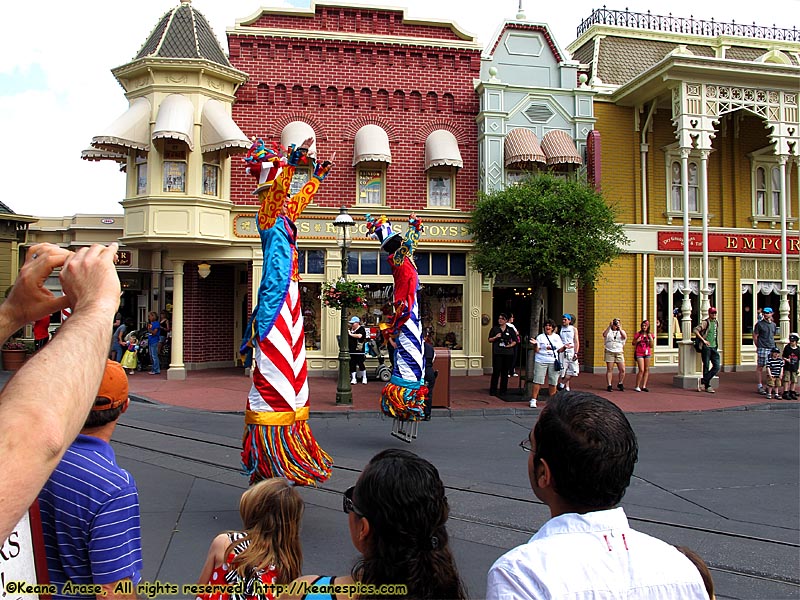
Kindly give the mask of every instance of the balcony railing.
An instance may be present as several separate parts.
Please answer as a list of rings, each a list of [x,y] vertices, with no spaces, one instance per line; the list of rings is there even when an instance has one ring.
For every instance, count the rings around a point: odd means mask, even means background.
[[[795,27],[791,29],[764,26],[740,24],[733,22],[729,23],[715,21],[712,17],[710,21],[691,18],[655,15],[649,12],[641,13],[627,11],[609,10],[604,5],[602,9],[595,9],[577,28],[578,37],[588,30],[592,25],[598,24],[704,36],[713,37],[723,35],[727,36],[755,38],[782,41],[800,42],[800,31]]]

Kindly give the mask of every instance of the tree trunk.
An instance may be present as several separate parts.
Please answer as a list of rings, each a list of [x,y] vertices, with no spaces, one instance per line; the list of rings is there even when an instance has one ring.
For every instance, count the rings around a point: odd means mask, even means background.
[[[543,300],[542,296],[544,288],[543,284],[539,280],[532,282],[532,293],[530,299],[530,328],[528,336],[528,340],[525,345],[527,354],[526,365],[526,382],[525,389],[526,397],[530,398],[532,394],[534,365],[534,358],[535,354],[530,350],[532,349],[531,342],[538,336],[540,329],[540,317]]]

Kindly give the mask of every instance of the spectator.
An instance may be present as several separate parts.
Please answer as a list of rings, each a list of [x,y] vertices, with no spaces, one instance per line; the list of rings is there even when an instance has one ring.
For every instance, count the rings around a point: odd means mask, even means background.
[[[562,323],[559,333],[561,339],[562,347],[560,351],[563,357],[561,364],[560,378],[558,386],[559,390],[563,389],[570,390],[569,382],[572,377],[577,376],[579,372],[578,359],[578,354],[580,345],[578,332],[574,325],[575,316],[569,313],[562,314]]]
[[[435,467],[423,458],[404,450],[389,449],[381,452],[370,460],[355,485],[344,491],[343,510],[347,514],[352,543],[362,556],[348,575],[334,577],[311,575],[302,577],[299,581],[317,585],[346,585],[358,582],[379,586],[388,584],[408,586],[404,597],[418,599],[462,599],[466,596],[448,540],[446,525],[449,509],[444,486]],[[335,596],[308,594],[308,598],[323,599]]]
[[[120,363],[125,351],[125,344],[124,339],[127,333],[132,327],[132,321],[128,319],[119,324],[114,331],[112,335],[111,350],[110,358]]]
[[[533,493],[550,508],[551,517],[527,543],[511,550],[497,560],[488,572],[487,595],[488,600],[564,598],[672,598],[708,600],[701,575],[693,564],[673,546],[630,528],[624,509],[618,506],[629,484],[638,456],[636,436],[623,412],[611,402],[588,392],[562,392],[548,402],[530,434],[520,445],[528,454],[528,476]]]
[[[637,364],[637,371],[635,392],[649,392],[647,385],[649,377],[649,369],[654,343],[654,337],[650,330],[650,322],[645,319],[640,326],[640,330],[634,335],[634,357]]]
[[[783,378],[784,390],[783,399],[798,400],[798,395],[796,389],[798,378],[798,370],[800,366],[800,347],[797,345],[800,338],[796,332],[789,335],[789,343],[785,346],[783,351],[784,367],[784,373]]]
[[[159,341],[157,351],[160,357],[164,346],[171,329],[170,321],[168,315],[166,311],[161,311],[159,321],[160,328],[159,329]]]
[[[673,311],[672,326],[673,344],[673,348],[679,348],[679,343],[682,339],[682,335],[681,322],[682,314],[680,308],[674,308]]]
[[[676,549],[686,556],[696,567],[701,576],[709,598],[711,600],[715,600],[714,585],[710,571],[704,560],[695,552],[688,547],[676,546]]]
[[[510,377],[518,377],[518,373],[516,371],[516,367],[518,364],[518,352],[521,339],[519,332],[514,323],[514,314],[510,313],[508,317],[507,326],[513,330],[513,334],[516,342],[513,348],[513,353],[511,363],[511,368],[508,375]]]
[[[720,335],[720,326],[717,316],[717,309],[714,307],[710,307],[708,313],[708,318],[703,320],[694,330],[695,335],[701,340],[703,344],[701,354],[703,366],[703,377],[698,381],[697,392],[704,390],[709,393],[714,393],[715,391],[711,386],[712,381],[719,371],[720,367],[720,357],[718,352]]]
[[[148,315],[148,319],[149,321],[147,326],[148,336],[148,346],[151,363],[151,369],[148,374],[160,374],[160,362],[158,352],[158,346],[160,339],[160,330],[161,326],[157,314],[152,310]]]
[[[756,366],[758,386],[757,390],[759,394],[765,395],[766,391],[763,382],[763,370],[769,357],[771,349],[775,346],[776,325],[773,321],[773,309],[770,307],[764,307],[761,311],[761,315],[753,330],[753,339],[757,354],[757,368]]]
[[[618,371],[618,378],[617,389],[624,392],[625,365],[624,352],[624,348],[627,338],[627,334],[621,327],[620,319],[616,318],[611,321],[602,334],[604,341],[604,357],[607,367],[606,375],[608,392],[612,391],[613,366],[616,364]]]
[[[35,321],[33,326],[34,346],[34,350],[37,351],[43,347],[48,342],[50,337],[49,328],[51,315],[48,314]]]
[[[352,316],[350,320],[350,327],[347,332],[349,337],[348,341],[349,345],[351,380],[351,384],[357,384],[357,376],[361,376],[363,385],[368,383],[365,362],[365,346],[367,339],[367,334],[366,330],[362,325],[359,316]]]
[[[439,373],[434,368],[434,362],[436,354],[430,334],[423,339],[423,353],[425,369],[424,374],[425,385],[428,389],[428,394],[425,400],[423,421],[430,421],[432,412],[432,401],[436,379]]]
[[[62,325],[60,334],[27,361],[8,382],[0,393],[0,454],[3,458],[3,474],[0,481],[0,540],[6,539],[35,498],[82,426],[93,402],[102,376],[110,341],[112,320],[119,303],[120,285],[114,265],[118,245],[114,243],[107,247],[95,245],[73,253],[52,244],[36,244],[28,250],[26,260],[10,293],[0,308],[0,339],[4,340],[25,324],[68,307],[72,307],[72,316]],[[58,266],[64,296],[56,298],[43,284]],[[47,401],[47,411],[42,410],[42,398]],[[42,376],[43,373],[57,373],[58,376]]]
[[[199,579],[199,584],[226,585],[241,585],[247,598],[271,600],[280,595],[270,593],[262,594],[257,592],[256,585],[286,584],[300,576],[302,565],[302,551],[299,532],[305,504],[296,488],[283,478],[270,478],[258,482],[244,492],[239,503],[239,512],[242,520],[243,530],[224,532],[215,537],[211,545]],[[234,595],[222,593],[218,594],[203,594],[197,598],[203,600],[229,600]]]
[[[498,324],[489,331],[488,341],[493,344],[492,353],[492,373],[490,383],[490,395],[506,394],[507,389],[508,375],[513,363],[513,348],[516,344],[517,335],[516,330],[507,325],[507,316],[501,312],[498,316]]]
[[[133,586],[140,582],[142,565],[139,505],[136,485],[131,475],[117,465],[110,441],[119,418],[129,405],[127,376],[121,365],[109,359],[93,406],[80,433],[65,454],[39,495],[42,524],[50,583],[61,588],[68,581],[76,585],[101,584],[105,597],[116,598],[128,597],[135,598],[135,594],[114,593],[120,582],[129,581]],[[57,593],[53,598],[95,598],[95,594],[73,594]]]
[[[556,394],[560,371],[555,365],[561,340],[554,332],[556,323],[551,319],[547,319],[544,324],[544,332],[540,334],[530,342],[535,352],[532,396],[529,402],[530,408],[536,408],[541,384],[547,383],[549,398]]]
[[[781,355],[781,352],[776,346],[770,350],[770,357],[767,362],[766,366],[768,371],[767,386],[767,391],[766,398],[770,399],[774,398],[781,399],[780,389],[781,389],[784,361]]]

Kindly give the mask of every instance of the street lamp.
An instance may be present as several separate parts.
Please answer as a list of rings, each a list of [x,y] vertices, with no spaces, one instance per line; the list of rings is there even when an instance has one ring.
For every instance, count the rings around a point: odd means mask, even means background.
[[[348,326],[346,309],[342,306],[341,313],[341,325],[339,347],[339,368],[337,385],[336,400],[336,405],[352,405],[352,392],[349,373],[349,359]],[[341,251],[341,269],[342,277],[346,282],[348,267],[348,251],[351,243],[350,234],[350,228],[356,224],[347,211],[347,207],[341,206],[339,215],[333,221],[334,226],[338,228],[337,243]]]

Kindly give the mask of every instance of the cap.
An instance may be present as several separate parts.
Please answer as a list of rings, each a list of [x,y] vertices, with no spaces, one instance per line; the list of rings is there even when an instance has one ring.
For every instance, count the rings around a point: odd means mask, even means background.
[[[361,321],[359,317],[357,316],[352,316],[349,322],[352,324],[353,323],[360,323]]]
[[[127,376],[122,366],[118,362],[107,359],[105,370],[99,389],[96,395],[97,398],[92,410],[96,411],[116,408],[124,404],[128,397],[129,388]]]
[[[673,315],[677,316],[678,315],[682,312],[681,311],[679,308],[675,308],[673,311]]]
[[[790,342],[794,341],[796,342],[800,341],[800,335],[799,335],[796,333],[791,333],[789,336],[789,340]]]
[[[776,347],[774,347],[769,351],[772,353],[780,353],[780,349]]]
[[[710,315],[711,314],[715,314],[718,312],[716,308],[714,307],[710,307],[708,311]]]
[[[773,309],[770,307],[766,307],[763,309],[763,313],[767,314],[771,314],[773,313]]]

